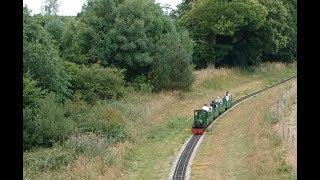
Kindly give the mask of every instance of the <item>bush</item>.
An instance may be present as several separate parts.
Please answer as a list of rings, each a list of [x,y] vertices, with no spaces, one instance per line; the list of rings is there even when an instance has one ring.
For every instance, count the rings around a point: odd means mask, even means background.
[[[102,137],[111,142],[117,142],[125,140],[127,137],[127,133],[123,125],[123,120],[120,112],[113,108],[107,105],[100,102],[97,102],[92,108],[85,112],[80,116],[79,116],[77,120],[80,131],[84,133],[85,132],[93,132],[102,135]]]
[[[28,107],[24,108],[23,125],[23,141],[24,149],[30,149],[33,147],[41,146],[42,147],[52,147],[53,143],[65,140],[67,136],[71,134],[77,130],[75,122],[70,118],[66,118],[65,115],[66,110],[64,106],[58,103],[54,94],[50,93],[43,99],[39,101],[39,108],[32,109]]]
[[[152,91],[154,88],[150,81],[144,76],[138,76],[133,82],[133,86],[136,91],[139,91],[143,93],[148,93],[152,92]]]
[[[74,151],[55,147],[56,148],[44,149],[37,149],[33,151],[25,153],[24,152],[23,164],[24,162],[24,167],[26,167],[34,173],[41,172],[49,170],[53,170],[65,165],[67,165],[73,161],[75,159],[76,155]]]
[[[108,143],[102,138],[93,133],[89,132],[91,133],[81,134],[80,134],[73,136],[71,136],[71,138],[65,142],[64,146],[65,148],[73,150],[77,154],[81,154],[94,155],[92,156],[99,155],[103,155],[106,151],[107,145]]]
[[[102,99],[118,99],[124,96],[126,91],[125,87],[125,83],[123,71],[115,68],[104,68],[97,64],[88,67],[86,66],[78,66],[74,64],[68,68],[73,76],[72,83],[74,91],[76,91],[82,95],[83,99],[88,102],[92,103],[97,100]]]

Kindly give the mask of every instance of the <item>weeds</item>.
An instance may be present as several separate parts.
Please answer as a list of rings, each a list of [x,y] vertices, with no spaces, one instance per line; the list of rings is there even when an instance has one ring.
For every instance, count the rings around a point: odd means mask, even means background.
[[[273,147],[279,147],[275,151],[274,158],[278,163],[276,171],[278,175],[282,175],[291,174],[292,168],[285,160],[285,153],[280,148],[284,147],[288,144],[291,145],[291,149],[288,151],[295,151],[295,147],[291,144],[295,144],[296,139],[287,138],[292,136],[289,135],[295,132],[291,132],[290,128],[286,121],[288,114],[290,111],[293,104],[296,103],[296,83],[293,83],[288,87],[284,93],[280,98],[269,111],[265,114],[265,119],[268,125],[272,128],[273,127],[275,131],[270,132],[269,139]]]
[[[70,163],[75,159],[76,155],[75,151],[71,150],[67,150],[59,147],[56,147],[48,149],[41,148],[24,154],[24,166],[31,170],[32,174],[33,173],[41,172],[49,170],[54,170],[62,166],[66,165]]]
[[[106,150],[106,149],[108,145],[107,141],[93,133],[89,132],[91,133],[83,134],[81,134],[73,136],[68,140],[66,142],[64,145],[64,146],[66,149],[70,149],[76,153],[77,154],[84,154],[94,156],[100,155],[101,156],[105,154]]]

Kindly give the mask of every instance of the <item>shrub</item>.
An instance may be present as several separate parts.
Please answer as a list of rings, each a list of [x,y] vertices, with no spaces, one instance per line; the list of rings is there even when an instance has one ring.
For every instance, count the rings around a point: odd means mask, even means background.
[[[41,146],[44,147],[51,147],[54,142],[63,141],[67,136],[76,131],[76,125],[72,119],[64,116],[66,111],[64,106],[58,103],[54,94],[50,93],[43,99],[39,101],[39,108],[32,109],[28,107],[24,109],[24,113],[23,136],[23,141],[24,149],[30,149],[33,147]]]
[[[144,76],[138,76],[133,82],[133,86],[136,91],[139,91],[143,93],[150,93],[153,89],[154,88],[150,81]]]
[[[97,102],[93,107],[84,113],[77,119],[78,125],[81,132],[92,132],[100,134],[107,140],[113,142],[123,141],[127,137],[127,133],[124,127],[122,122],[123,120],[121,115],[119,111],[101,102]]]
[[[65,116],[68,117],[72,118],[73,120],[77,122],[77,119],[83,114],[87,112],[90,107],[83,99],[81,93],[77,92],[74,93],[72,101],[68,101],[65,106],[66,110],[66,112]]]
[[[100,136],[97,135],[91,132],[84,134],[80,134],[73,136],[72,136],[65,142],[64,147],[68,149],[72,149],[76,154],[80,154],[95,155],[103,155],[106,151],[107,146],[107,142]]]
[[[73,87],[75,91],[79,92],[87,102],[93,103],[95,101],[99,99],[119,99],[125,95],[125,83],[123,71],[115,68],[104,68],[97,64],[88,67],[86,66],[76,66],[74,63],[73,66],[70,66],[69,69],[74,75],[72,82]]]
[[[53,170],[70,163],[75,159],[76,155],[74,151],[72,150],[68,150],[60,148],[54,147],[56,148],[45,149],[41,148],[33,151],[24,153],[23,164],[24,162],[24,167],[26,167],[34,173],[40,172],[48,170]]]

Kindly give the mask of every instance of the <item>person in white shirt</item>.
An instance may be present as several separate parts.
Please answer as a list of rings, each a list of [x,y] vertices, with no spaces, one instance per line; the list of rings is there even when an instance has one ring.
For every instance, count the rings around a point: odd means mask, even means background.
[[[228,102],[231,97],[232,97],[230,93],[228,92],[230,91],[226,91],[225,96],[225,97]]]
[[[203,108],[202,106],[202,110],[204,110],[208,112],[210,111],[210,109],[207,104],[204,104]]]

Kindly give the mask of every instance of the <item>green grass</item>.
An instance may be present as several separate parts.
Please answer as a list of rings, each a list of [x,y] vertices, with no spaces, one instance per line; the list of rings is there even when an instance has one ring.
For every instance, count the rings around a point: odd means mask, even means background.
[[[176,152],[179,145],[183,144],[187,137],[191,135],[190,132],[190,128],[192,124],[192,119],[190,118],[177,117],[169,120],[168,122],[147,134],[147,142],[141,146],[130,151],[127,156],[128,163],[126,165],[126,170],[130,172],[131,171],[135,171],[135,175],[134,179],[153,179],[164,178],[164,176],[168,176],[167,171],[162,171],[165,169],[172,168],[161,163],[167,160],[169,156],[174,156]]]

